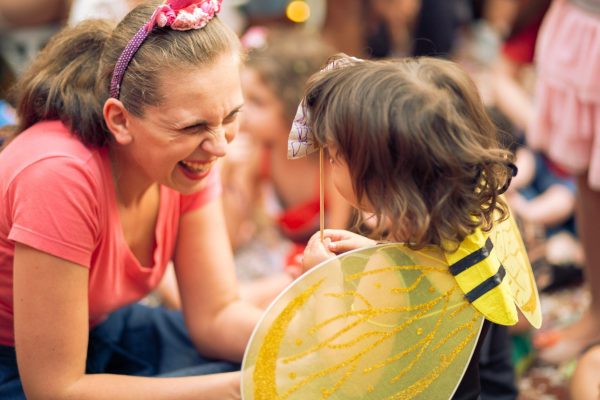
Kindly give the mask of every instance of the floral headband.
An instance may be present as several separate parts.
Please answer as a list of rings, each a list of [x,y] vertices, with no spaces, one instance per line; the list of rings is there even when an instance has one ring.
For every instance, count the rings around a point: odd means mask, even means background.
[[[166,0],[163,4],[159,5],[147,23],[142,26],[126,46],[118,59],[113,72],[110,88],[110,97],[119,98],[121,83],[125,72],[133,57],[143,42],[153,29],[155,27],[170,27],[171,29],[183,31],[194,29],[201,29],[220,11],[222,0]]]
[[[309,113],[306,107],[306,99],[302,99],[292,124],[291,130],[288,139],[288,159],[295,159],[302,158],[310,154],[319,150],[319,146],[314,137],[309,125]],[[322,72],[345,67],[364,60],[354,57],[346,57],[342,58],[338,58],[328,63],[321,71]]]

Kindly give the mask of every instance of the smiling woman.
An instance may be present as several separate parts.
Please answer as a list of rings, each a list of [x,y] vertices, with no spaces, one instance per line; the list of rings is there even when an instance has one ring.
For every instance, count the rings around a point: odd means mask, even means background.
[[[116,28],[102,21],[87,22],[59,33],[17,84],[19,132],[0,155],[0,290],[0,398],[95,398],[220,399],[239,398],[239,372],[235,372],[260,311],[239,301],[230,247],[225,228],[220,199],[220,179],[214,163],[224,156],[238,129],[237,115],[242,105],[239,71],[240,51],[237,37],[216,17],[222,0],[168,0],[163,4],[137,6]],[[182,302],[182,312],[145,307],[135,303],[158,285],[169,261],[173,259]]]
[[[234,138],[238,128],[237,115],[243,101],[239,77],[240,58],[238,53],[228,52],[221,55],[207,66],[193,69],[189,67],[159,75],[156,83],[161,93],[160,103],[146,107],[143,115],[138,116],[128,111],[119,100],[110,97],[104,105],[105,120],[110,129],[119,132],[114,138],[116,142],[124,146],[115,146],[114,157],[125,172],[140,175],[127,180],[127,191],[136,190],[134,181],[142,187],[157,182],[187,195],[202,188],[209,173],[216,160],[226,154],[227,144]],[[140,168],[127,168],[131,162]],[[124,121],[130,122],[128,126],[123,126]]]

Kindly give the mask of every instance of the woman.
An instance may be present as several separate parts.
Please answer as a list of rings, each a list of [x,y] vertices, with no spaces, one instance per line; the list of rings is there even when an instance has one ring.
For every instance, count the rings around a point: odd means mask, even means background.
[[[220,10],[220,0],[171,1],[159,6],[138,6],[113,30],[109,23],[88,22],[58,34],[19,82],[19,133],[0,155],[0,186],[2,190],[0,228],[0,398],[156,398],[165,399],[206,398],[239,398],[239,372],[204,377],[154,378],[127,376],[190,375],[234,370],[244,354],[245,345],[260,314],[258,310],[239,301],[229,245],[219,199],[220,183],[215,165],[238,130],[237,116],[242,104],[239,46],[236,36],[214,16]],[[183,307],[181,314],[134,304],[157,285],[170,259],[174,261]],[[212,362],[205,357],[229,361]]]

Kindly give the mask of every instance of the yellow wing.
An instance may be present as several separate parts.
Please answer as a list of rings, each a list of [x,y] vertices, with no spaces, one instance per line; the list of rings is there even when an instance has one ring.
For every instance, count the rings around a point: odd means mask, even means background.
[[[510,214],[507,219],[496,223],[490,233],[485,233],[478,229],[461,243],[457,251],[445,254],[450,270],[464,294],[477,310],[481,312],[489,321],[504,325],[513,325],[518,321],[517,306],[533,326],[537,328],[541,327],[541,312],[537,288],[529,260],[520,235],[513,218]]]
[[[274,301],[255,330],[245,355],[242,368],[242,395],[244,399],[269,400],[298,399],[442,399],[451,397],[466,369],[481,330],[483,316],[468,303],[448,270],[448,266],[439,250],[414,251],[400,244],[373,247],[344,254],[326,262],[307,273]]]
[[[511,291],[508,283],[505,279],[506,272],[499,258],[494,243],[478,228],[475,232],[466,237],[455,252],[445,254],[450,270],[468,301],[489,320],[495,323],[503,325],[514,325],[518,320],[518,315]]]
[[[542,316],[537,286],[535,280],[528,256],[520,234],[512,215],[508,219],[498,224],[490,233],[490,237],[495,246],[498,255],[507,272],[506,279],[516,304],[527,319],[534,327],[540,329],[542,322]]]

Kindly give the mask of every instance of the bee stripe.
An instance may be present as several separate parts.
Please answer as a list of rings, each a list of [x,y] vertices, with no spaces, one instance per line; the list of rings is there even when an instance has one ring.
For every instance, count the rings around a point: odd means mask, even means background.
[[[485,243],[484,247],[482,247],[476,251],[466,256],[460,260],[450,266],[449,269],[453,276],[456,276],[467,269],[477,264],[489,256],[493,248],[493,244],[489,237]]]
[[[503,278],[505,277],[506,273],[504,266],[500,265],[497,273],[484,281],[469,292],[465,294],[466,299],[471,303],[498,286],[502,283]]]

